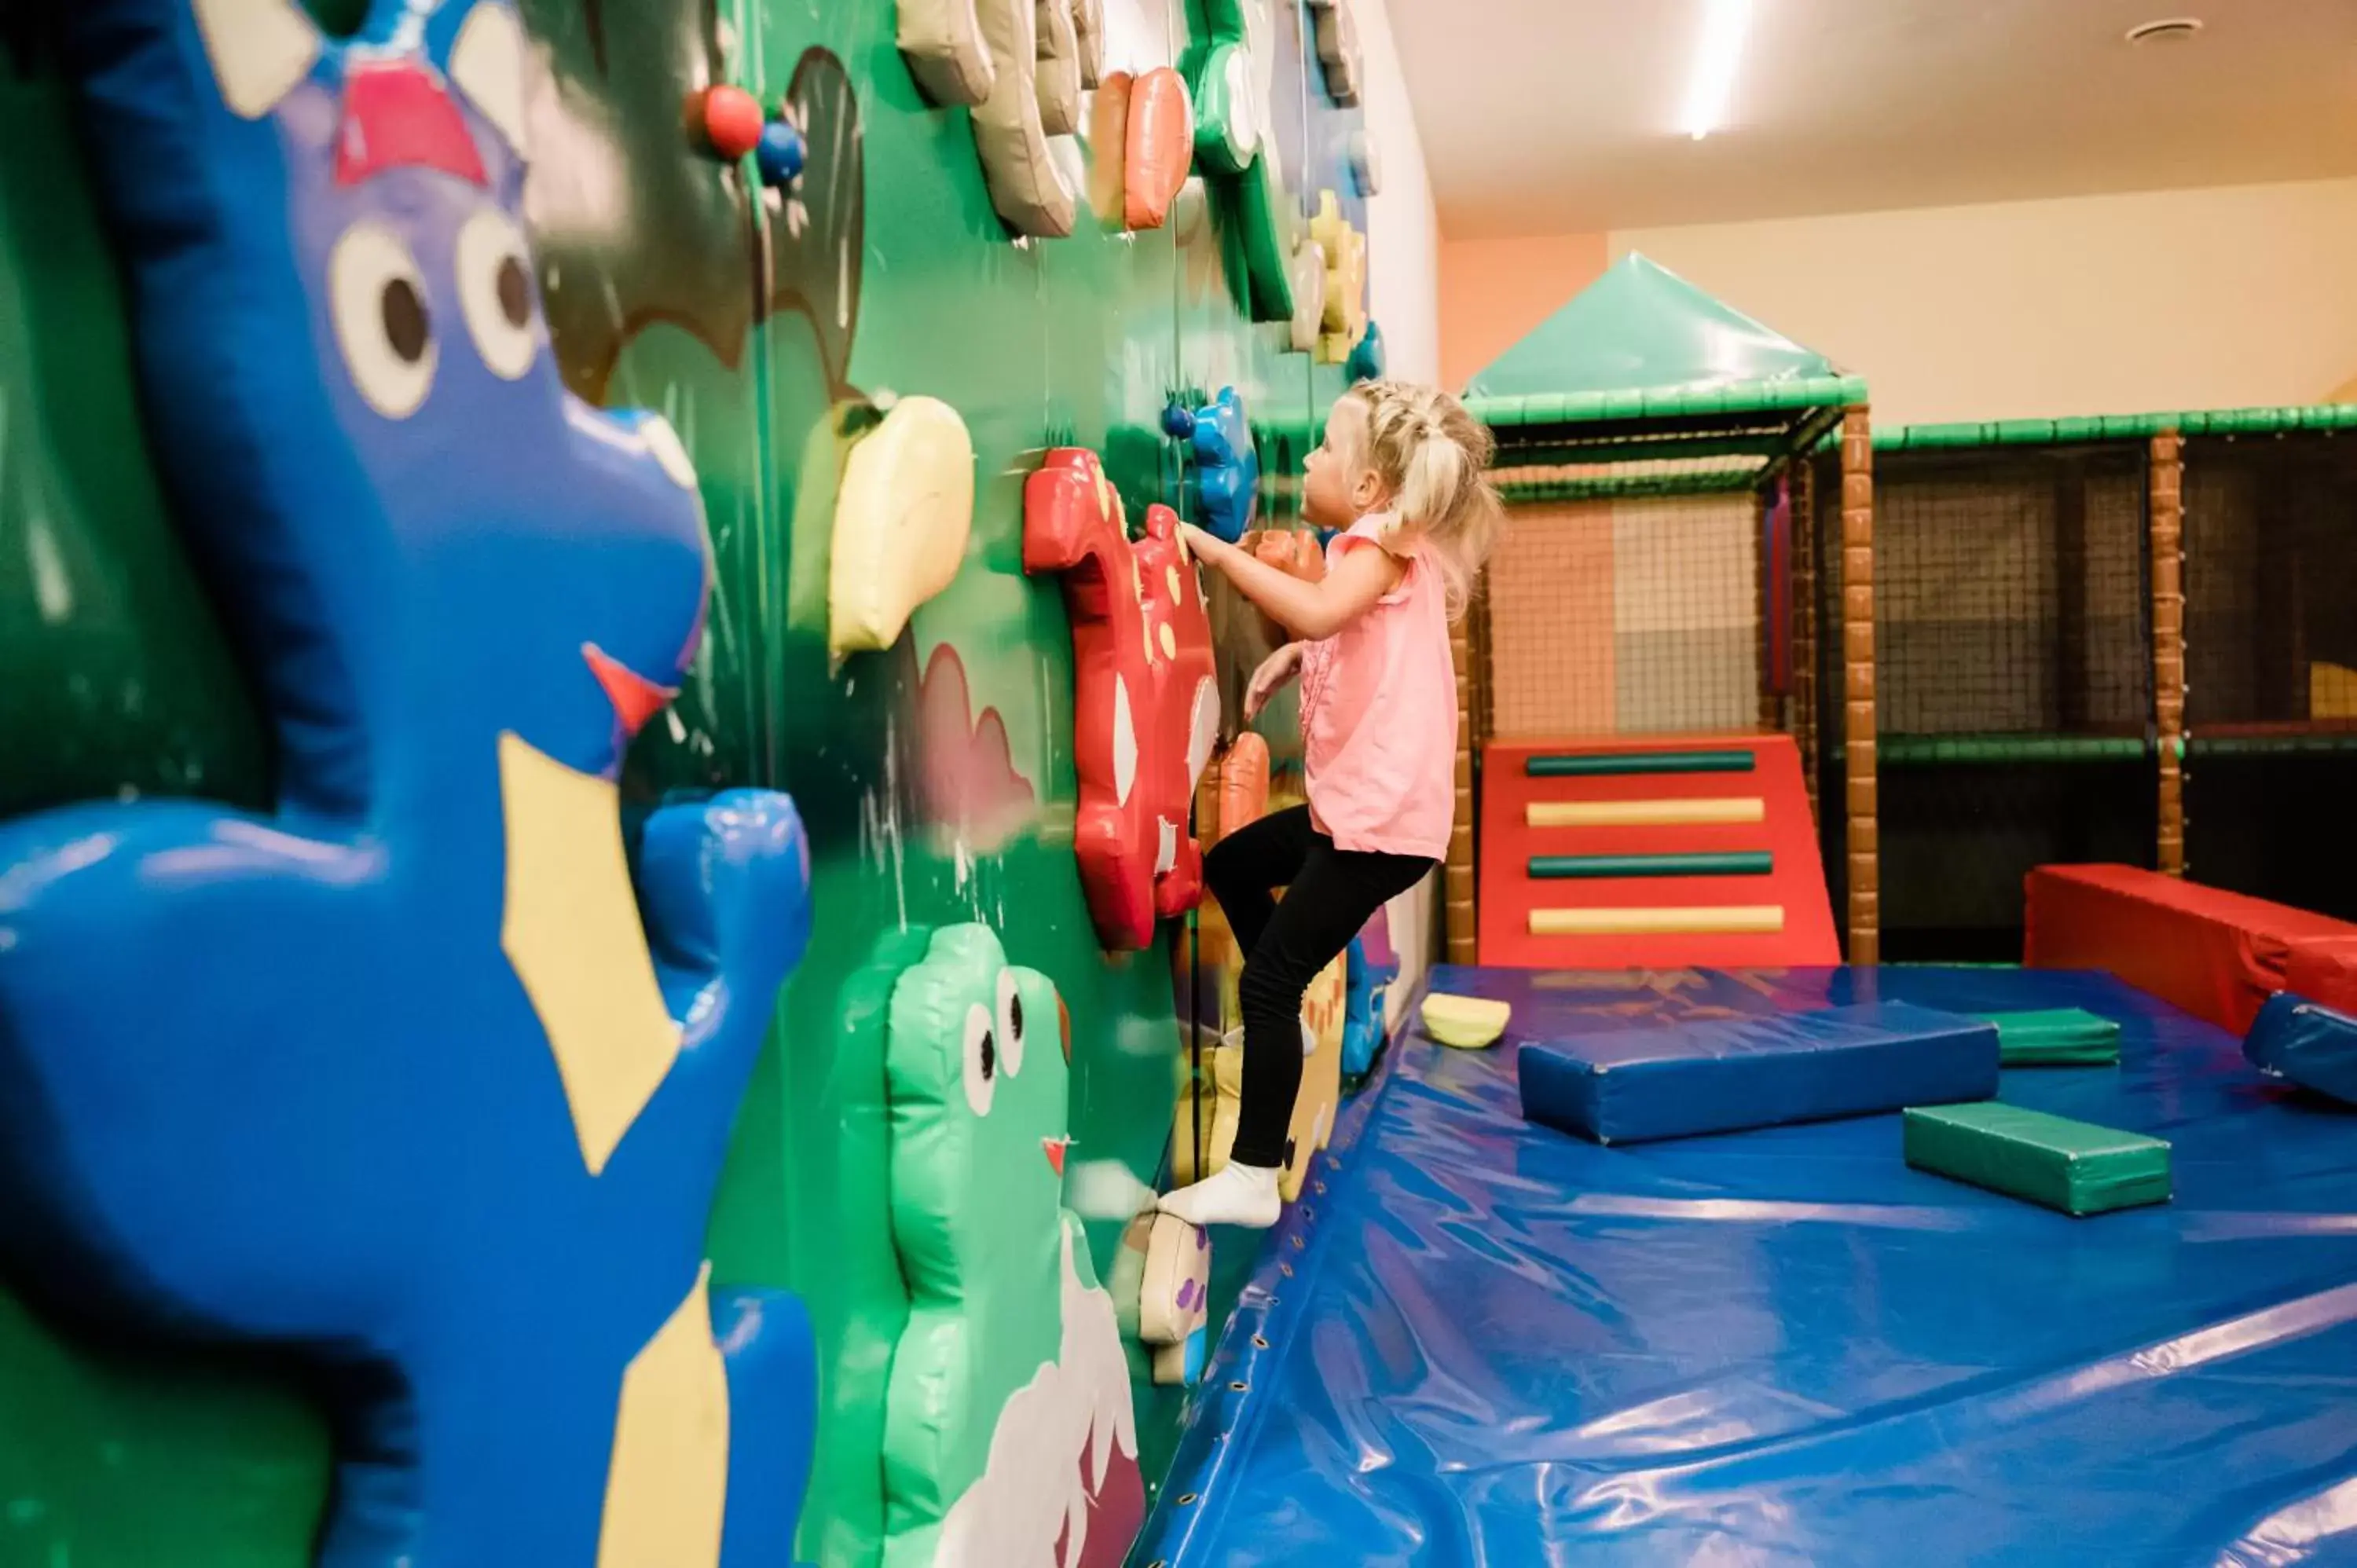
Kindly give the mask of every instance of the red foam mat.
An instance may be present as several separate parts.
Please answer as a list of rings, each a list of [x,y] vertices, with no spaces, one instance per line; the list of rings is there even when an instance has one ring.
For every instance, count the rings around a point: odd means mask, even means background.
[[[2241,1033],[2268,997],[2282,989],[2306,990],[2292,978],[2324,986],[2345,1004],[2357,998],[2357,925],[2123,865],[2038,867],[2027,878],[2026,963],[2032,968],[2103,970],[2201,1018]]]
[[[1605,969],[1697,966],[1776,968],[1836,964],[1841,955],[1797,751],[1787,736],[1725,735],[1494,742],[1483,749],[1479,949],[1482,964],[1518,968]],[[1784,929],[1776,933],[1687,933],[1533,936],[1527,927],[1534,908],[1692,908],[1768,904],[1784,908]],[[1559,828],[1529,828],[1524,811],[1532,802],[1686,799],[1758,796],[1766,820],[1751,823]],[[1758,851],[1772,853],[1775,871],[1760,877],[1687,876],[1547,880],[1530,877],[1527,865],[1533,854],[1628,854]],[[1531,778],[1525,765],[1533,756],[1686,752],[1749,749],[1755,760],[1749,771]]]

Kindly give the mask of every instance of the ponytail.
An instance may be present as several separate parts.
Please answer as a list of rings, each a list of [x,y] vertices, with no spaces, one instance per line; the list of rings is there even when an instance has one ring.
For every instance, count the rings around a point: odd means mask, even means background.
[[[1471,596],[1474,583],[1492,550],[1502,521],[1502,509],[1484,473],[1494,454],[1494,442],[1488,429],[1471,417],[1456,399],[1436,389],[1399,381],[1380,381],[1364,383],[1344,395],[1358,400],[1368,412],[1366,462],[1394,498],[1404,529],[1431,542],[1442,569],[1451,619],[1460,618]]]

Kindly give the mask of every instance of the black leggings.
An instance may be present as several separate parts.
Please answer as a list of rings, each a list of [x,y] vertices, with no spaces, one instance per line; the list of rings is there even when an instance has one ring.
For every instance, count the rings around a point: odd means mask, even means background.
[[[1238,987],[1245,1041],[1236,1133],[1231,1157],[1236,1163],[1264,1167],[1280,1166],[1302,1072],[1301,1009],[1308,984],[1343,951],[1378,908],[1421,880],[1437,864],[1430,859],[1382,853],[1344,851],[1312,827],[1306,805],[1264,817],[1216,843],[1206,859],[1205,876],[1246,957]],[[1280,885],[1287,889],[1280,903],[1271,894]]]

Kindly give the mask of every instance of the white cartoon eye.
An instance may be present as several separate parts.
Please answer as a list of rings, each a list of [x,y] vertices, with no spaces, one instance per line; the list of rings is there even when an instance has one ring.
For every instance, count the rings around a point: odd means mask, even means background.
[[[471,335],[485,365],[502,380],[514,381],[525,375],[537,355],[541,334],[534,308],[528,251],[519,227],[497,208],[482,207],[467,220],[456,241],[455,263],[460,303]]]
[[[990,1010],[977,1003],[971,1007],[966,1021],[963,1065],[965,1097],[970,1109],[978,1117],[987,1117],[992,1105],[998,1069],[997,1055]]]
[[[1001,970],[998,981],[997,1009],[997,1039],[1003,1069],[1010,1076],[1019,1075],[1023,1066],[1026,1038],[1026,1019],[1024,1006],[1015,973],[1012,970]]]
[[[437,361],[437,350],[423,277],[414,257],[397,234],[381,223],[364,220],[350,226],[337,242],[329,259],[329,304],[339,342],[357,390],[372,409],[389,419],[405,419],[420,406],[431,387]]]

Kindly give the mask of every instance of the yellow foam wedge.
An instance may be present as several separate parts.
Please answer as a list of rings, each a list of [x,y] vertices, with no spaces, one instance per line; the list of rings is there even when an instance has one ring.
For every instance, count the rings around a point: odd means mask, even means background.
[[[1509,1003],[1432,992],[1424,998],[1420,1017],[1426,1034],[1437,1043],[1457,1048],[1476,1049],[1491,1046],[1501,1037],[1512,1014]]]
[[[975,458],[967,428],[953,408],[930,397],[901,398],[876,428],[850,448],[837,497],[829,566],[830,649],[835,655],[892,647],[916,607],[949,585],[962,564],[970,534],[975,486]]]
[[[1784,925],[1784,909],[1780,906],[1738,906],[1730,907],[1581,908],[1534,909],[1529,916],[1529,933],[1534,936],[1610,936],[1670,934],[1695,935],[1760,934],[1781,932]]]
[[[1526,825],[1534,828],[1694,825],[1762,822],[1765,819],[1764,800],[1758,797],[1534,802],[1526,806]]]

